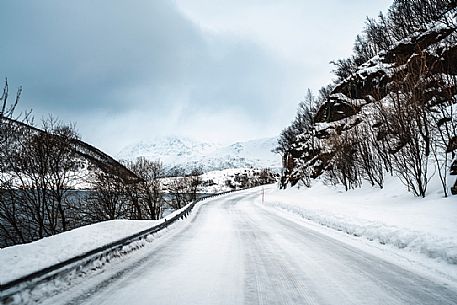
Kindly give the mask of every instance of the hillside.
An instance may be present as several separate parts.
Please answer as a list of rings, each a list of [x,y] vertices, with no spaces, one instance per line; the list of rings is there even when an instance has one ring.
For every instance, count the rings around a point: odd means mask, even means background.
[[[449,175],[455,174],[455,161],[452,167],[457,147],[456,103],[457,83],[457,35],[455,19],[456,3],[437,8],[432,6],[426,15],[418,8],[404,6],[403,2],[397,0],[389,10],[387,16],[380,16],[378,20],[369,19],[363,34],[357,37],[352,57],[336,61],[335,73],[338,78],[334,83],[322,89],[318,98],[308,95],[306,104],[301,104],[295,122],[283,131],[279,143],[287,170],[283,178],[283,186],[293,185],[301,181],[310,186],[310,180],[323,176],[329,183],[345,185],[346,190],[361,187],[363,180],[382,189],[386,175],[396,176],[407,189],[417,196],[426,197],[428,183],[433,179],[440,180],[444,196],[457,192],[454,178]],[[411,14],[420,16],[424,22],[411,21],[402,27],[395,23],[402,16],[414,20]]]
[[[277,138],[268,138],[235,143],[227,146],[214,143],[200,142],[182,137],[158,137],[148,141],[143,141],[139,143],[125,147],[116,155],[118,159],[125,160],[133,160],[142,156],[150,160],[161,160],[167,169],[177,166],[183,167],[189,169],[196,167],[201,167],[204,172],[234,168],[246,168],[250,167],[265,168],[279,168],[281,164],[280,156],[272,152],[276,145]]]
[[[57,134],[53,134],[48,131],[38,128],[26,123],[10,118],[0,116],[0,127],[3,123],[3,128],[9,128],[18,132],[20,131],[24,134],[29,133],[44,137],[46,136],[48,142],[53,141],[61,141],[63,142],[68,141],[69,148],[77,157],[81,163],[86,163],[86,168],[89,163],[92,169],[96,168],[101,170],[104,172],[117,176],[129,183],[138,181],[139,179],[137,175],[116,160],[112,157],[92,145],[85,142],[76,137],[68,139]],[[80,169],[82,177],[86,174],[84,169]],[[7,143],[2,143],[3,145],[7,145]],[[3,167],[1,172],[3,172]]]

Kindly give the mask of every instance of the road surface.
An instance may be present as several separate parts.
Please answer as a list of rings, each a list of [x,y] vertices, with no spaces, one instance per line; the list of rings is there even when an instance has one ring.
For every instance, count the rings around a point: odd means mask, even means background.
[[[338,305],[353,304],[415,304],[457,304],[457,291],[416,274],[322,234],[283,218],[252,203],[254,197],[259,198],[259,192],[245,194],[234,194],[213,200],[201,207],[191,224],[155,250],[139,264],[133,266],[121,276],[105,281],[92,290],[72,300],[71,304],[123,305],[180,304],[194,305],[199,304],[211,305],[218,304],[334,304]]]

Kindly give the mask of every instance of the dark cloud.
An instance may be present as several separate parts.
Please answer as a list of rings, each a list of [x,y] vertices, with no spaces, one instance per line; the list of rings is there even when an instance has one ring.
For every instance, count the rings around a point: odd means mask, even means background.
[[[139,86],[146,86],[154,93],[170,83],[178,84],[183,81],[183,64],[204,49],[204,44],[198,32],[190,23],[177,13],[171,5],[164,1],[80,1],[64,2],[58,1],[10,1],[2,7],[3,17],[0,22],[0,28],[3,29],[0,71],[16,82],[23,84],[26,93],[35,108],[45,108],[50,111],[62,109],[81,112],[93,110],[94,106],[104,110],[121,111],[141,101],[125,101],[121,95]]]

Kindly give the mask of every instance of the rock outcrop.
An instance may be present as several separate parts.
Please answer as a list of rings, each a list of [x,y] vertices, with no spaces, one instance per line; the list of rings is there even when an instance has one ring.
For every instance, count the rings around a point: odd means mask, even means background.
[[[416,33],[392,47],[387,51],[383,51],[359,67],[356,72],[336,85],[325,103],[321,105],[314,117],[314,125],[309,134],[299,138],[291,150],[284,155],[284,164],[286,171],[282,185],[293,185],[306,176],[314,179],[335,166],[335,156],[341,147],[337,145],[340,139],[349,136],[347,132],[362,124],[373,133],[377,141],[389,141],[390,153],[394,154],[402,148],[404,144],[399,136],[381,120],[383,107],[392,103],[392,96],[400,94],[419,97],[425,108],[436,117],[436,125],[445,124],[456,119],[440,112],[438,107],[455,107],[457,91],[457,33],[455,27],[436,24],[428,26],[428,30]],[[455,136],[448,141],[446,152],[454,159],[457,148],[457,141]],[[350,154],[355,153],[355,147],[344,152]]]

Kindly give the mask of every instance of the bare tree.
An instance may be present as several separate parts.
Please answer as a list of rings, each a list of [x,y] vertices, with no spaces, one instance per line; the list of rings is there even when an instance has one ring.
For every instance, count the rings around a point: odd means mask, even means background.
[[[357,149],[357,139],[350,133],[346,132],[339,136],[336,134],[329,139],[329,143],[335,153],[332,162],[332,169],[330,173],[341,183],[345,186],[346,190],[352,189],[361,186],[361,176],[356,163]]]
[[[155,220],[161,218],[163,210],[164,200],[164,193],[161,179],[163,179],[164,173],[163,164],[159,161],[152,161],[148,160],[143,157],[139,157],[135,162],[131,162],[128,166],[136,175],[141,178],[141,181],[135,184],[126,186],[127,192],[136,211],[135,218],[140,219],[147,218]]]
[[[70,190],[74,189],[79,164],[72,146],[72,139],[76,139],[77,135],[73,127],[65,125],[52,118],[43,121],[43,131],[24,127],[20,129],[20,134],[17,139],[18,145],[9,161],[10,172],[14,177],[15,182],[20,190],[18,194],[22,203],[26,205],[29,213],[32,217],[38,232],[38,238],[58,233],[68,229],[66,214],[67,197]]]
[[[11,123],[10,119],[12,118],[15,109],[19,101],[22,89],[20,87],[17,92],[15,100],[11,105],[8,100],[9,94],[9,88],[7,80],[5,81],[3,92],[0,98],[0,168],[0,189],[8,188],[11,182],[11,176],[5,174],[8,170],[9,166],[9,160],[13,151],[15,147],[14,146],[19,132],[17,126]]]
[[[423,94],[425,92],[423,80],[425,73],[419,69],[415,68],[408,71],[403,80],[394,84],[399,87],[390,94],[392,107],[387,115],[388,119],[388,125],[393,136],[391,139],[391,151],[394,169],[405,185],[418,196],[425,197],[428,183],[430,179],[429,172],[428,173],[431,154],[431,134],[429,116],[426,106]]]
[[[186,174],[185,170],[179,167],[172,169],[169,175],[171,177],[171,181],[168,186],[169,193],[171,197],[170,205],[175,209],[179,209],[183,207],[197,198],[197,191],[202,182],[201,177],[202,172],[201,169],[193,169],[190,174]]]
[[[97,170],[94,175],[92,183],[93,187],[93,191],[90,202],[87,206],[87,215],[92,218],[93,221],[99,221],[119,219],[127,219],[129,215],[128,199],[124,191],[124,183],[120,177],[116,175],[103,172],[104,171]]]
[[[191,196],[191,200],[196,200],[197,198],[198,190],[202,183],[202,178],[203,170],[199,167],[192,169],[192,170],[190,174],[190,182]]]
[[[75,189],[76,184],[81,177],[80,174],[81,165],[79,159],[75,153],[74,140],[79,138],[74,126],[69,125],[65,125],[51,117],[43,123],[45,133],[41,135],[41,142],[47,143],[44,152],[47,156],[48,160],[49,171],[48,175],[50,196],[57,206],[63,232],[69,228],[66,212],[69,203],[67,199],[71,191]]]
[[[353,128],[354,132],[355,132],[358,139],[356,146],[357,152],[357,156],[355,161],[357,166],[360,170],[362,175],[365,180],[369,181],[372,186],[376,185],[381,188],[383,188],[384,178],[384,167],[383,161],[381,157],[376,148],[377,141],[373,134],[372,130],[366,125],[370,124],[362,124],[362,126],[357,126]]]

